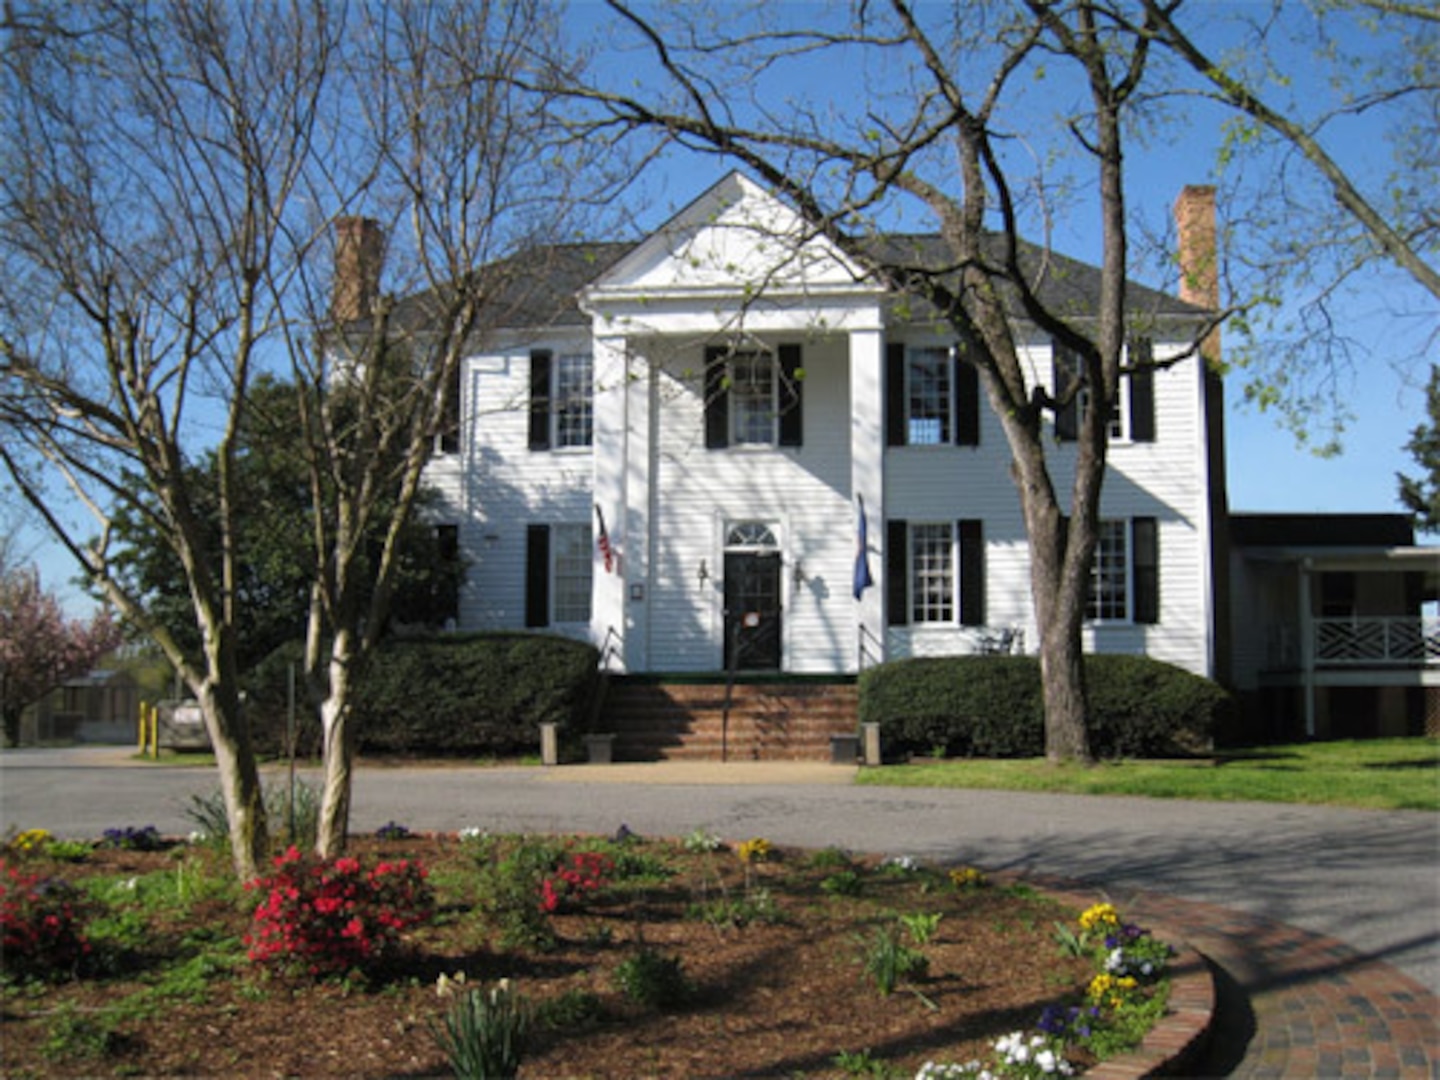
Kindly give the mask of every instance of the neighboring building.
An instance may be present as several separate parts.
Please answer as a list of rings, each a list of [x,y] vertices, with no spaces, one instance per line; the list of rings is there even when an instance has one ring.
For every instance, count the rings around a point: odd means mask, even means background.
[[[1440,613],[1435,610],[1440,593],[1440,550],[1415,545],[1410,519],[1404,514],[1235,514],[1231,516],[1231,576],[1235,621],[1233,681],[1262,740],[1440,734]]]
[[[25,710],[21,722],[21,745],[31,745],[73,741],[93,743],[133,743],[136,738],[140,691],[133,677],[125,671],[98,670],[68,680]]]

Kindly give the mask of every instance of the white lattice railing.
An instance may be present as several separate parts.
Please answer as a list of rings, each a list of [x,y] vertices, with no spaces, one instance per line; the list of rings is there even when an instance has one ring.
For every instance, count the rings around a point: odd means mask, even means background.
[[[1318,618],[1313,620],[1315,662],[1325,664],[1388,665],[1440,665],[1440,619],[1425,619],[1409,616],[1390,617]]]

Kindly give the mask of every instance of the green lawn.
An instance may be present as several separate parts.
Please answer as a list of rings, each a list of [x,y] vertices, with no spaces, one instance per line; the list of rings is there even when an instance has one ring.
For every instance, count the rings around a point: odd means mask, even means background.
[[[1201,761],[1128,761],[1104,763],[1091,768],[1052,765],[1040,759],[1006,760],[941,760],[860,770],[859,784],[1003,789],[1079,794],[1120,795],[1229,801],[1248,800],[1335,805],[1377,809],[1440,810],[1440,739],[1413,738],[1297,744],[1221,752],[1214,758]]]

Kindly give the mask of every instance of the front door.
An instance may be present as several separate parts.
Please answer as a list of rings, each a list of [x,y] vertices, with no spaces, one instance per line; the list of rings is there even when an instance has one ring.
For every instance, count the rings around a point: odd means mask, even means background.
[[[742,671],[777,670],[781,667],[781,560],[778,549],[727,551],[724,558],[725,652],[725,668]]]

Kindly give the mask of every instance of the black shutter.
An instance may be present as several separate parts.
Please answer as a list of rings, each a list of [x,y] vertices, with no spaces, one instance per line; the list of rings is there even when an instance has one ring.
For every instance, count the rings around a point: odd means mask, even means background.
[[[980,442],[980,411],[978,370],[972,365],[963,361],[957,348],[953,361],[953,380],[955,403],[955,419],[954,442],[956,446],[978,446]]]
[[[908,524],[902,520],[890,520],[887,525],[886,569],[885,580],[887,611],[887,625],[896,626],[909,625],[908,570]]]
[[[527,628],[546,627],[549,623],[549,525],[528,525],[526,536],[526,563],[525,624]]]
[[[886,393],[886,446],[906,446],[906,418],[907,410],[905,398],[905,346],[901,343],[889,343],[886,349],[885,389]]]
[[[959,542],[960,623],[966,626],[985,626],[986,620],[985,571],[983,524],[979,519],[962,519],[957,522]]]
[[[1057,399],[1066,389],[1079,370],[1079,359],[1056,340],[1053,344],[1053,393]],[[1073,441],[1078,437],[1079,399],[1078,393],[1065,407],[1055,410],[1055,433],[1057,438],[1063,441]]]
[[[530,357],[530,390],[529,449],[533,451],[550,449],[551,378],[552,354],[547,350],[532,350]]]
[[[1155,624],[1159,622],[1159,573],[1158,528],[1157,520],[1152,517],[1135,517],[1132,522],[1133,621],[1142,624]]]
[[[727,348],[711,346],[705,349],[704,399],[705,421],[705,446],[710,449],[728,447],[728,392],[726,388],[727,358],[728,352]]]
[[[1130,377],[1130,416],[1129,435],[1132,442],[1154,442],[1156,437],[1154,389],[1154,369],[1149,367],[1132,370]],[[1130,344],[1129,355],[1131,364],[1150,364],[1153,359],[1153,348],[1149,339],[1137,339]]]
[[[440,453],[458,453],[460,446],[460,417],[462,390],[463,361],[456,361],[447,379],[446,389],[442,404],[442,412],[440,436]]]
[[[779,388],[779,446],[798,447],[803,444],[803,403],[802,358],[800,346],[792,344],[778,346],[780,371]]]

